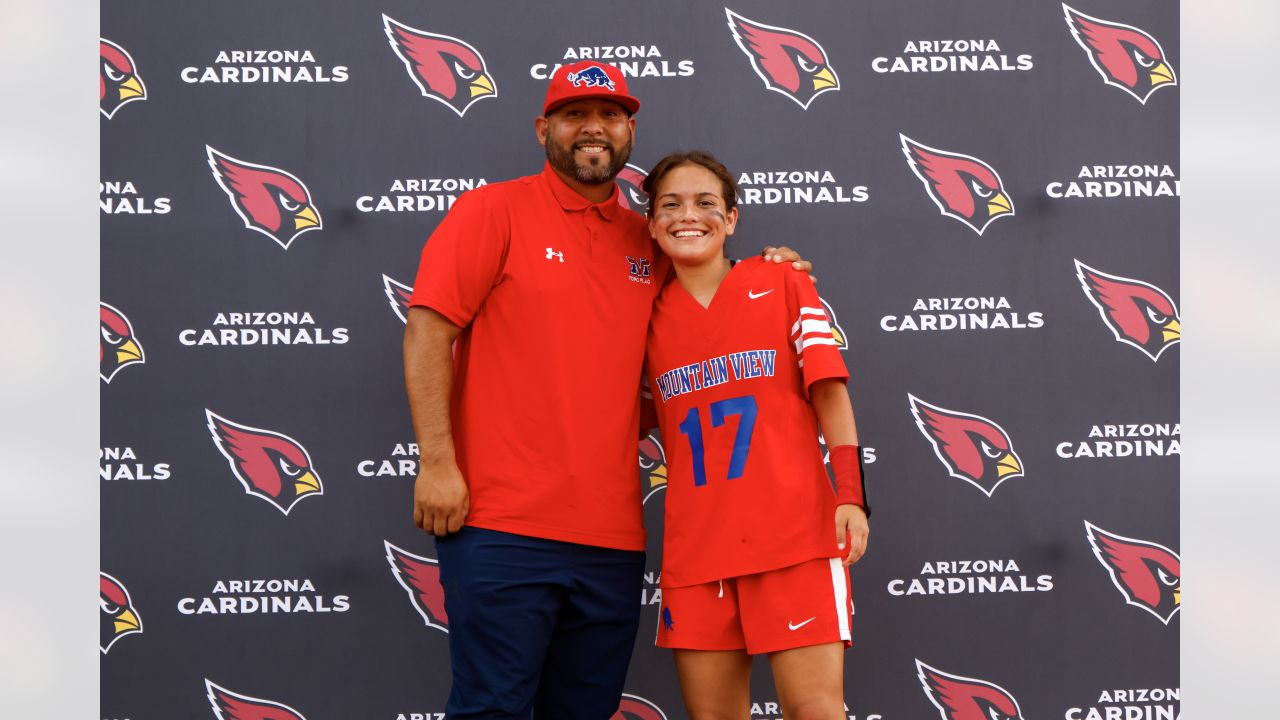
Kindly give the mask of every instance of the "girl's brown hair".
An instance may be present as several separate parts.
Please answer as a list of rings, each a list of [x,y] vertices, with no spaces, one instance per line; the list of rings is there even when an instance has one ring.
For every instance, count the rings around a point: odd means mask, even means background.
[[[729,170],[711,154],[702,150],[673,152],[659,160],[649,172],[640,188],[651,198],[647,215],[652,216],[654,212],[653,202],[658,185],[664,176],[676,168],[685,165],[696,165],[704,168],[711,172],[722,182],[722,194],[727,210],[735,209],[737,202],[738,186]]]

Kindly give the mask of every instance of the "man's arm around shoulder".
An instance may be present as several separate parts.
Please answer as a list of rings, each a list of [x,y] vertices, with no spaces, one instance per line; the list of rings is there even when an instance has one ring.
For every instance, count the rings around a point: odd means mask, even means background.
[[[406,324],[403,358],[406,389],[420,456],[419,472],[414,487],[413,510],[414,524],[438,537],[456,532],[463,526],[469,510],[469,491],[456,462],[450,414],[450,403],[454,373],[452,345],[462,329],[433,309],[414,305],[409,310]]]

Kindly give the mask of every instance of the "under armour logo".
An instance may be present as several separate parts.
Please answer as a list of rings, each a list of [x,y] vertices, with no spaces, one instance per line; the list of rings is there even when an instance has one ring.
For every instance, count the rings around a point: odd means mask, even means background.
[[[626,256],[626,260],[630,265],[630,274],[634,276],[645,277],[650,277],[650,260],[645,258],[638,258],[630,256]]]
[[[554,258],[558,258],[560,263],[564,263],[564,256],[562,251],[556,251],[550,247],[546,247],[546,259],[550,260]]]

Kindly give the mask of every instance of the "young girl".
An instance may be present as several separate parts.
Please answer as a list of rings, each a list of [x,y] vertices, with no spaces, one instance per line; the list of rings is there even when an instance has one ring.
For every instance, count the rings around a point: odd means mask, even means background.
[[[656,405],[669,463],[661,585],[663,593],[657,644],[673,650],[685,704],[693,720],[749,717],[750,655],[768,654],[783,714],[790,720],[843,719],[843,652],[850,642],[851,607],[846,566],[863,555],[868,528],[854,418],[845,384],[848,376],[817,291],[804,275],[757,257],[732,264],[722,250],[738,220],[733,176],[707,152],[674,153],[659,161],[643,184],[650,198],[649,231],[673,262],[675,275],[656,298],[647,341],[647,377]],[[818,443],[819,422],[829,448],[838,491],[832,492]]]

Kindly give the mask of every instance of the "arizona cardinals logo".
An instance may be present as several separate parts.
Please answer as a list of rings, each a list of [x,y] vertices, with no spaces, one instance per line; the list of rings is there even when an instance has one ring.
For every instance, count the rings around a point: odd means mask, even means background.
[[[407,316],[410,298],[413,292],[413,288],[398,282],[383,273],[384,290],[393,311],[401,321],[407,323]]]
[[[392,48],[404,64],[410,77],[420,89],[422,95],[439,101],[452,109],[460,118],[476,101],[497,96],[495,81],[487,71],[484,59],[474,47],[460,39],[416,29],[398,22],[383,14],[385,30]]]
[[[663,447],[655,434],[652,433],[639,442],[638,453],[638,458],[645,502],[659,491],[665,489],[668,477],[665,454]]]
[[[441,583],[438,561],[412,554],[384,540],[388,561],[397,580],[408,594],[412,604],[427,625],[448,633],[448,618],[445,606],[444,592]]]
[[[295,176],[281,169],[236,160],[206,145],[209,164],[219,185],[229,197],[233,207],[245,223],[245,227],[265,234],[287,250],[292,241],[305,231],[322,229],[322,222],[306,186]]]
[[[1150,542],[1124,537],[1106,532],[1085,520],[1086,535],[1099,561],[1110,574],[1113,583],[1126,599],[1127,604],[1139,607],[1151,613],[1167,625],[1180,608],[1180,557],[1166,547]]]
[[[1154,91],[1162,87],[1178,85],[1175,72],[1169,64],[1159,43],[1150,35],[1136,27],[1091,17],[1075,10],[1064,3],[1063,7],[1067,23],[1075,40],[1084,49],[1092,64],[1107,84],[1120,88],[1144,104]]]
[[[1022,464],[1013,449],[1007,433],[997,424],[980,416],[945,409],[929,404],[909,394],[909,401],[919,429],[932,445],[938,458],[948,469],[951,476],[969,482],[990,497],[1001,483],[1008,479],[1024,475]]]
[[[667,716],[658,706],[647,700],[638,696],[623,693],[619,708],[609,720],[667,720]]]
[[[100,650],[105,655],[116,641],[125,635],[143,632],[140,616],[132,604],[128,592],[122,583],[106,573],[100,573]]]
[[[935,669],[916,659],[919,680],[926,695],[938,709],[942,720],[1022,720],[1021,711],[1015,698],[1002,688],[990,682],[948,674]]]
[[[924,185],[925,190],[943,214],[957,219],[981,235],[991,222],[999,217],[1015,215],[1014,207],[996,171],[983,161],[971,156],[934,149],[914,141],[900,134],[902,148],[912,170]]]
[[[808,36],[795,30],[767,25],[749,20],[726,8],[728,23],[735,41],[749,59],[755,72],[765,83],[766,88],[783,94],[806,110],[815,97],[823,93],[840,89],[839,80],[822,46]]]
[[[118,109],[129,102],[146,100],[145,87],[131,56],[124,48],[110,41],[100,38],[100,112],[109,120]]]
[[[296,503],[305,497],[323,494],[321,480],[315,473],[308,453],[298,442],[283,434],[238,424],[221,417],[206,408],[209,429],[217,447],[227,460],[232,471],[242,484],[247,494],[263,499],[287,515]]]
[[[1107,274],[1093,269],[1075,259],[1077,274],[1086,295],[1097,308],[1103,321],[1111,330],[1116,340],[1135,347],[1155,362],[1167,348],[1180,342],[1181,334],[1180,317],[1176,306],[1168,295],[1158,288],[1142,281]]]
[[[105,303],[100,303],[100,379],[107,383],[126,365],[145,363],[145,356],[142,348],[136,340],[131,323],[119,310]]]
[[[841,350],[846,350],[848,347],[847,335],[840,326],[836,316],[830,304],[824,298],[819,298],[822,305],[827,314],[832,335],[836,343],[836,347]]]
[[[206,685],[209,701],[218,720],[306,720],[302,714],[292,708],[277,702],[239,694],[220,687],[206,679]]]
[[[647,172],[628,162],[615,178],[619,188],[618,198],[619,204],[642,215],[646,214],[649,202],[648,196],[642,189],[642,184],[647,176]]]

